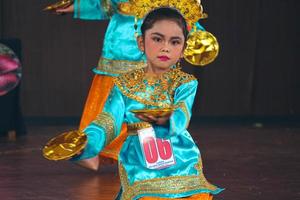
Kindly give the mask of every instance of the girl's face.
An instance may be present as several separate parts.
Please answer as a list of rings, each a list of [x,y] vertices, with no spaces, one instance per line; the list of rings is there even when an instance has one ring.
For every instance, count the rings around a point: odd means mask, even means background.
[[[155,73],[161,73],[165,72],[169,70],[171,66],[175,65],[179,59],[183,56],[184,42],[185,44],[183,32],[179,25],[175,22],[171,20],[161,20],[154,23],[151,29],[146,30],[144,40],[140,37],[138,41],[139,46],[141,50],[145,52],[147,59],[148,69]]]

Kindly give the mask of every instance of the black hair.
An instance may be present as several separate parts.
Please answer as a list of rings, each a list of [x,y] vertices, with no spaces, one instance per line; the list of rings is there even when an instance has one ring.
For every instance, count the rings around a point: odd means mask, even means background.
[[[178,25],[182,30],[184,36],[185,42],[187,39],[189,31],[188,33],[188,31],[186,22],[184,18],[180,12],[173,8],[167,7],[160,7],[149,12],[146,16],[142,24],[141,29],[142,34],[143,38],[145,37],[145,33],[147,30],[152,28],[155,22],[163,20],[169,20],[173,21],[178,24]]]

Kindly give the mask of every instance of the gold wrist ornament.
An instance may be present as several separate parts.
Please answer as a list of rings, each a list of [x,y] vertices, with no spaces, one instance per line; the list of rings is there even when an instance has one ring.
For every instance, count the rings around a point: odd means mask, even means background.
[[[187,46],[184,55],[185,60],[190,63],[197,66],[204,66],[214,61],[218,54],[219,50],[219,45],[217,39],[210,33],[206,31],[198,30],[197,29],[195,24],[201,19],[207,18],[209,16],[203,12],[203,8],[201,4],[201,0],[129,0],[129,2],[120,3],[118,7],[119,12],[129,15],[134,15],[138,19],[144,18],[150,11],[156,9],[160,7],[170,7],[178,10],[182,14],[186,21],[189,27],[193,27],[190,33],[187,42]],[[135,24],[135,28],[137,27]]]

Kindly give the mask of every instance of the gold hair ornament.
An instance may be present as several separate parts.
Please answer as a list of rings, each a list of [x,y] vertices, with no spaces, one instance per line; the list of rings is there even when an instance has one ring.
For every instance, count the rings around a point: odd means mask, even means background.
[[[218,55],[219,51],[219,45],[217,40],[214,35],[213,36],[210,32],[204,31],[197,31],[190,33],[187,41],[187,45],[185,50],[184,53],[184,57],[186,61],[194,65],[200,66],[204,66],[214,61]]]
[[[207,18],[207,14],[203,13],[203,9],[201,4],[201,0],[149,0],[129,0],[129,4],[131,5],[131,10],[136,18],[144,18],[150,11],[160,7],[169,7],[177,9],[183,16],[185,18],[187,23],[191,26],[195,23],[200,19]]]

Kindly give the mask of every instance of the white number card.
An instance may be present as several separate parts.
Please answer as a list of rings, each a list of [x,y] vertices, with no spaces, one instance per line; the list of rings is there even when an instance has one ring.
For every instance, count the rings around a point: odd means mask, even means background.
[[[150,169],[160,169],[168,167],[175,164],[175,160],[174,158],[172,146],[170,140],[164,139],[156,138],[155,133],[153,127],[149,127],[144,129],[138,130],[138,134],[141,147],[144,157],[146,163],[146,167]]]

